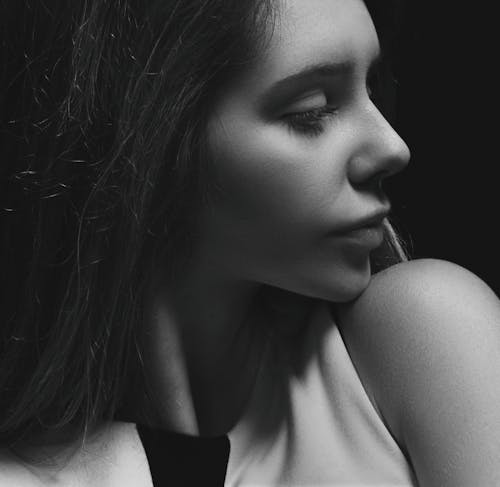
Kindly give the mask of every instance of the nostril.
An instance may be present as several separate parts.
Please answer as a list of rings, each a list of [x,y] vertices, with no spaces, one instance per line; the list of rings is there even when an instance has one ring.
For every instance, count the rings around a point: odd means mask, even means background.
[[[379,171],[369,178],[361,182],[357,185],[359,190],[360,189],[366,190],[375,193],[380,196],[384,195],[384,190],[383,186],[385,181],[387,177],[392,175],[387,171]]]
[[[387,168],[377,170],[372,167],[366,166],[364,171],[360,171],[358,165],[358,172],[351,172],[351,183],[354,187],[366,189],[373,191],[381,192],[383,191],[382,186],[385,180],[398,172],[399,171],[394,171]]]

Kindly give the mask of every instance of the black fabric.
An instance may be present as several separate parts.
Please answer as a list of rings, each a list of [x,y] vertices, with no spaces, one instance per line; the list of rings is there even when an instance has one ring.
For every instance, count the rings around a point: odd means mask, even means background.
[[[138,424],[137,430],[147,456],[154,487],[163,487],[169,486],[178,487],[218,487],[224,485],[230,449],[230,445],[228,436],[208,437],[200,437],[154,429]]]

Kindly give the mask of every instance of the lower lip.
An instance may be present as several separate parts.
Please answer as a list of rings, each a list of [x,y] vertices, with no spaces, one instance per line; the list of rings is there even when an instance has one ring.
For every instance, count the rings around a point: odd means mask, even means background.
[[[364,227],[348,232],[337,235],[335,237],[349,242],[359,246],[364,247],[368,249],[372,249],[376,248],[382,244],[384,238],[384,234],[382,224],[377,226],[370,226]]]

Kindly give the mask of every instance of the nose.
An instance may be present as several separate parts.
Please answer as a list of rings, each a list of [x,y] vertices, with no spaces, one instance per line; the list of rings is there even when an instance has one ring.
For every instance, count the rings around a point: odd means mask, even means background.
[[[370,105],[361,119],[359,143],[351,159],[348,170],[348,177],[353,186],[380,185],[382,180],[401,171],[408,165],[410,158],[410,151],[407,145],[394,129],[373,104]]]

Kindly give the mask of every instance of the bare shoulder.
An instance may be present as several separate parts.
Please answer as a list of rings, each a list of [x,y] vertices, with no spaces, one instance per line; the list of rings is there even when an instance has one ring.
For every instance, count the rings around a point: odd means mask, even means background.
[[[355,301],[351,305],[352,309],[360,310],[366,306],[378,308],[390,304],[390,308],[385,311],[394,312],[404,311],[406,305],[416,304],[420,305],[425,304],[425,310],[436,305],[442,309],[442,305],[454,303],[460,304],[475,304],[479,301],[484,305],[485,301],[494,306],[498,304],[498,298],[490,288],[477,276],[463,267],[447,261],[434,259],[419,259],[394,265],[373,276],[371,283],[364,293]],[[466,303],[461,300],[465,298]]]
[[[500,402],[500,301],[494,292],[478,277],[460,266],[440,260],[423,259],[396,265],[376,275],[364,293],[354,302],[339,307],[339,326],[354,363],[367,390],[375,400],[394,436],[410,456],[422,485],[496,485],[493,480],[500,482],[500,412],[497,406]]]
[[[347,322],[350,326],[344,326],[343,331],[348,335],[360,333],[374,336],[383,333],[387,339],[402,340],[406,337],[416,338],[421,335],[431,333],[434,339],[439,335],[444,339],[460,338],[469,335],[479,337],[490,333],[497,334],[499,330],[500,300],[489,286],[477,276],[463,267],[446,261],[433,259],[420,259],[395,265],[373,276],[369,287],[354,301],[339,307],[339,313],[342,317],[342,323]]]

